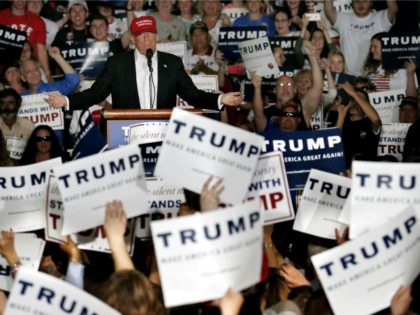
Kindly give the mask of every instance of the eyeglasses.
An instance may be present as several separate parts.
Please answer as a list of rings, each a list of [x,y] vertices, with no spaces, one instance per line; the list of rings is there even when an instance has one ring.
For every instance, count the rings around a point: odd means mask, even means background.
[[[295,118],[299,117],[299,113],[295,112],[281,112],[280,115],[280,117],[288,117]]]
[[[285,82],[281,82],[277,84],[278,86],[282,87],[286,86],[287,87],[292,87],[293,85],[293,83],[291,82],[283,83]]]
[[[51,140],[51,136],[36,136],[35,139],[36,142],[50,142]]]

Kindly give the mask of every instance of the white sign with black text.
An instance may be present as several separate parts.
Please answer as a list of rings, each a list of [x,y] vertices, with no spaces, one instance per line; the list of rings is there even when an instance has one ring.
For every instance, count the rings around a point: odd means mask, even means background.
[[[56,315],[79,314],[98,314],[117,315],[121,314],[105,303],[93,296],[71,284],[52,276],[25,268],[20,268],[14,283],[11,294],[6,305],[5,314],[12,315],[35,314],[52,314]]]
[[[270,224],[292,220],[294,217],[294,212],[289,189],[286,172],[284,164],[283,156],[281,152],[273,152],[260,156],[253,178],[249,187],[249,191],[247,197],[258,197],[260,198],[263,215],[264,224]]]
[[[193,114],[178,108],[174,108],[171,116],[166,135],[155,170],[155,176],[162,178],[170,184],[176,184],[200,194],[204,183],[212,176],[215,180],[223,179],[225,188],[220,197],[222,202],[235,204],[243,201],[254,173],[264,138],[260,136],[199,115]]]
[[[279,68],[274,58],[273,54],[268,37],[260,37],[260,38],[238,42],[237,44],[239,48],[240,52],[248,74],[248,78],[250,78],[250,72],[256,72],[260,76],[279,76],[280,73]]]
[[[383,124],[379,140],[378,148],[377,152],[378,156],[391,155],[395,157],[400,161],[402,160],[402,155],[404,147],[405,139],[408,130],[411,124],[403,123],[397,123],[393,124]]]
[[[184,192],[183,188],[175,185],[169,185],[161,179],[155,178],[147,178],[146,182],[148,190],[148,207],[149,211],[137,217],[135,231],[135,236],[139,238],[150,238],[151,236],[150,223],[155,220],[170,219],[177,216],[181,203],[185,202]]]
[[[132,144],[123,147],[63,164],[62,166],[54,168],[54,173],[57,179],[64,207],[64,219],[61,234],[65,235],[93,228],[102,225],[104,221],[105,207],[106,203],[115,199],[121,200],[128,218],[134,217],[144,212],[147,207],[147,191],[143,166],[140,150],[137,144]]]
[[[168,220],[154,221],[151,225],[155,250],[162,286],[165,306],[170,307],[206,301],[222,297],[229,288],[239,291],[251,286],[259,281],[262,261],[262,233],[263,222],[258,198],[254,200],[228,208]]]
[[[312,257],[312,262],[332,308],[335,314],[346,315],[364,315],[371,314],[390,306],[392,297],[401,285],[409,285],[417,276],[420,270],[418,259],[420,255],[420,223],[416,216],[415,211],[411,207],[401,212],[390,220],[356,239]]]
[[[420,164],[416,163],[400,163],[374,162],[354,161],[352,165],[352,184],[350,226],[350,238],[354,238],[366,231],[373,228],[399,213],[409,205],[413,205],[420,216]]]
[[[42,125],[46,125],[50,126],[53,130],[60,130],[64,129],[64,115],[61,109],[51,107],[45,100],[46,94],[36,94],[32,95],[22,96],[22,104],[18,112],[18,116],[27,118],[33,122],[35,126]],[[60,93],[58,92],[50,92],[53,93]]]
[[[33,270],[38,270],[43,254],[46,242],[38,237],[34,234],[26,233],[15,233],[14,238],[14,244],[16,252],[23,267],[29,268]],[[13,285],[12,270],[5,259],[0,255],[0,290],[9,291]]]
[[[371,105],[375,108],[379,115],[383,124],[399,123],[399,106],[402,100],[405,96],[405,89],[400,89],[398,90],[392,90],[380,92],[374,92],[368,94]]]
[[[324,238],[331,239],[335,239],[335,229],[337,229],[342,233],[346,226],[338,221],[351,190],[351,179],[345,177],[330,173],[312,169],[307,180],[293,227],[294,230]]]
[[[0,211],[0,230],[7,230],[12,229],[16,232],[23,232],[45,228],[45,207],[48,178],[52,169],[57,166],[62,164],[61,158],[56,158],[50,160],[25,166],[11,167],[4,167],[0,168],[0,200],[2,201]]]

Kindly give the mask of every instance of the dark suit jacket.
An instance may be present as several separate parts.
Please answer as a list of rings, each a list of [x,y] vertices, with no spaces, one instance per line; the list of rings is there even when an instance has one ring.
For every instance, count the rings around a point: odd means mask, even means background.
[[[77,93],[68,96],[70,105],[70,109],[83,109],[94,104],[101,103],[110,93],[112,96],[112,107],[115,109],[141,109],[137,88],[134,55],[134,51],[129,51],[110,57],[107,61],[102,72],[96,80],[90,89]],[[196,107],[210,109],[218,109],[217,102],[219,94],[205,92],[196,88],[191,79],[185,71],[184,67],[180,58],[171,54],[161,52],[157,52],[158,64],[157,107],[159,109],[175,107],[177,94],[190,104]]]

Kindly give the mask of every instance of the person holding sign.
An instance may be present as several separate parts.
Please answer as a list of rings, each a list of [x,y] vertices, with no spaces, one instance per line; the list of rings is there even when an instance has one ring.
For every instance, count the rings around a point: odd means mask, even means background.
[[[275,105],[264,109],[264,113],[265,117],[255,117],[256,129],[259,132],[263,132],[267,126],[267,122],[272,118],[282,114],[283,108],[289,101],[293,100],[295,104],[299,105],[299,110],[297,111],[300,115],[300,124],[299,129],[304,130],[310,128],[311,124],[310,122],[313,114],[316,111],[320,104],[322,93],[322,85],[323,81],[321,72],[316,55],[315,49],[309,41],[304,41],[304,48],[310,61],[311,67],[311,82],[300,99],[298,99],[297,81],[286,75],[281,76],[277,79],[275,91],[277,100]],[[254,112],[258,108],[263,108],[262,90],[257,86],[260,86],[260,79],[258,75],[254,73],[253,75],[254,93],[253,104],[254,102]]]
[[[338,117],[336,126],[342,129],[343,142],[347,168],[349,168],[354,157],[358,155],[367,160],[374,160],[377,155],[377,148],[382,127],[382,123],[378,113],[370,103],[366,93],[362,91],[356,91],[350,83],[346,82],[340,86],[352,98],[347,106],[340,104],[338,106]]]
[[[379,33],[372,36],[371,40],[370,51],[364,65],[364,71],[366,76],[368,76],[375,86],[377,92],[387,91],[390,90],[407,89],[406,94],[408,96],[416,96],[416,84],[417,80],[415,72],[416,65],[411,59],[404,62],[406,69],[390,69],[384,70],[382,67],[382,42],[381,40],[382,36],[387,36],[387,33]]]
[[[370,38],[376,33],[389,31],[393,24],[398,10],[398,6],[395,0],[387,0],[388,10],[373,11],[373,0],[353,0],[352,3],[353,12],[337,12],[333,5],[333,0],[325,0],[324,5],[325,14],[329,20],[338,31],[340,35],[340,46],[344,54],[350,73],[357,76],[362,73],[363,63],[367,56],[369,51]]]
[[[68,97],[58,94],[49,94],[47,101],[51,107],[60,108],[70,105],[71,110],[86,108],[93,104],[98,104],[111,93],[113,108],[150,109],[173,108],[176,103],[176,94],[189,103],[201,108],[221,109],[223,105],[236,106],[242,102],[242,96],[238,91],[224,94],[207,93],[198,89],[187,74],[180,58],[170,54],[156,51],[156,47],[158,39],[156,22],[155,18],[148,16],[143,16],[133,20],[130,27],[132,38],[136,46],[135,50],[119,54],[108,59],[101,73],[91,88],[79,93],[73,94]]]
[[[263,9],[263,0],[245,0],[246,7],[249,12],[244,16],[239,17],[233,24],[234,27],[255,26],[267,26],[267,33],[269,37],[275,36],[276,31],[274,26],[274,22],[272,18],[262,13]]]
[[[48,83],[43,83],[41,79],[41,72],[38,64],[34,60],[30,59],[24,60],[21,66],[21,70],[24,80],[28,83],[29,89],[24,91],[21,95],[28,95],[48,92],[57,91],[65,95],[70,94],[78,85],[80,81],[79,75],[67,61],[61,55],[59,48],[55,47],[49,47],[49,54],[63,70],[65,76],[64,80]]]
[[[6,141],[8,151],[10,152],[10,157],[16,160],[20,159],[25,148],[27,141],[35,127],[33,123],[29,119],[18,117],[17,114],[22,103],[22,98],[14,89],[6,89],[0,92],[0,128]]]

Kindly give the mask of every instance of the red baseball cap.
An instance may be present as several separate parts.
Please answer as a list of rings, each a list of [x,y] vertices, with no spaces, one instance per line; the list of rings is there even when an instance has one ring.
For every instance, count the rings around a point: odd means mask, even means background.
[[[155,18],[151,16],[142,16],[133,20],[130,26],[130,30],[133,36],[137,36],[145,32],[157,33],[157,29],[156,22]]]

